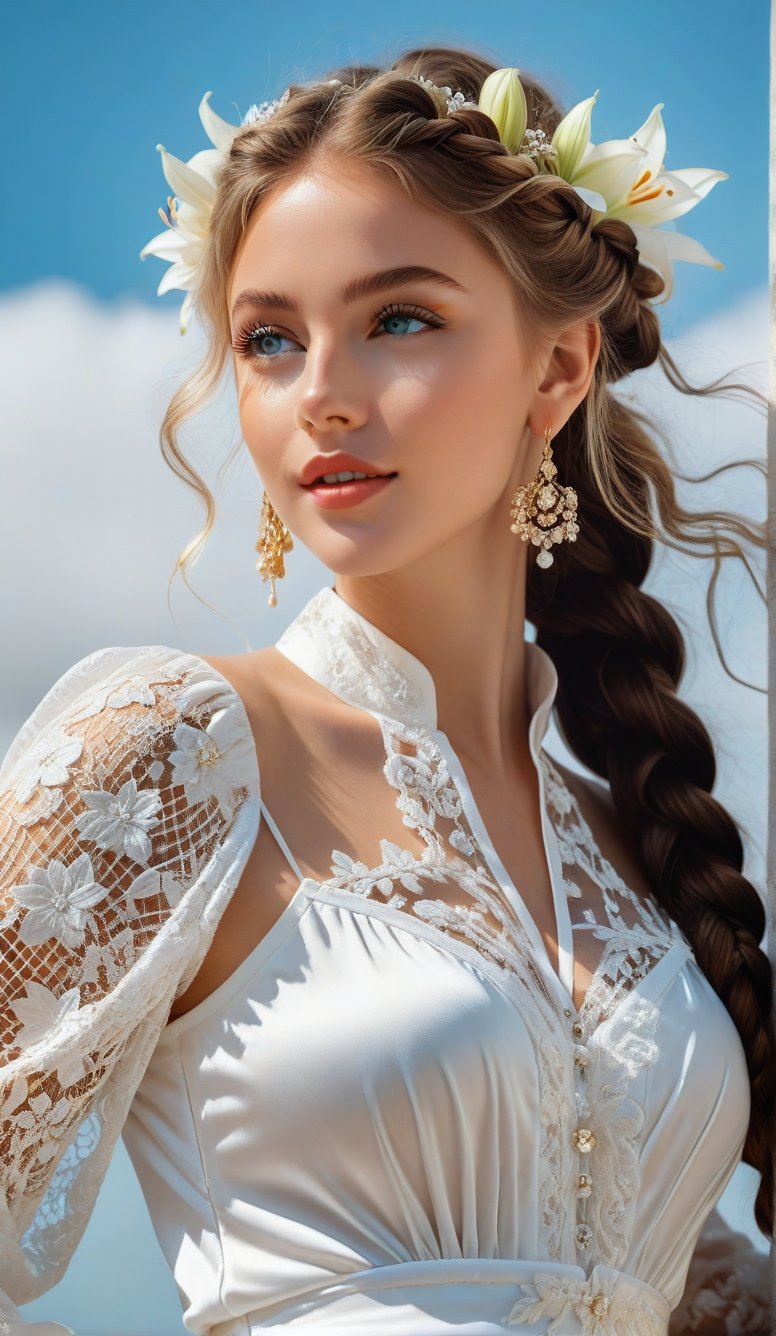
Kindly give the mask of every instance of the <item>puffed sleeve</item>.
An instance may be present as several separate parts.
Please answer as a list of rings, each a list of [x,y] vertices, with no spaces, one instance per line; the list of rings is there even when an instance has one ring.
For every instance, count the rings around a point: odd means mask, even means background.
[[[165,646],[100,649],[76,664],[57,681],[20,729],[0,768],[0,1202],[0,1330],[21,1336],[58,1336],[70,1330],[58,1323],[26,1323],[16,1307],[40,1296],[61,1278],[86,1225],[130,1105],[176,996],[185,991],[199,968],[254,843],[259,823],[259,779],[255,745],[243,703],[226,680],[199,658]]]
[[[669,1336],[755,1336],[771,1336],[771,1294],[769,1255],[756,1250],[747,1235],[731,1229],[717,1210],[713,1210],[704,1225],[691,1260],[686,1286],[681,1301],[670,1317]]]

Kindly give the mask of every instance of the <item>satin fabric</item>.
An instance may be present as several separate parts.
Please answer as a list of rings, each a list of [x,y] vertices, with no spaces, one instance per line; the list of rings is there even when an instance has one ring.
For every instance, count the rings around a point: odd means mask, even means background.
[[[531,1321],[508,1316],[541,1274],[585,1286],[591,1274],[573,1243],[576,1179],[568,1182],[558,1203],[563,1257],[547,1257],[539,1205],[543,1125],[553,1113],[543,1093],[541,1040],[495,963],[441,936],[402,910],[304,878],[285,847],[300,880],[294,897],[268,935],[210,997],[167,1026],[135,1095],[123,1135],[184,1305],[184,1324],[198,1336],[243,1336],[289,1328],[369,1332],[371,1336],[493,1336],[546,1331],[553,1320],[555,1336],[587,1331],[665,1335],[670,1309],[679,1301],[696,1237],[739,1160],[750,1107],[745,1057],[732,1021],[683,942],[676,941],[587,1042],[588,1058],[606,1066],[616,1047],[638,1049],[643,1012],[650,1010],[652,1061],[635,1067],[628,1091],[614,1110],[593,1107],[586,1121],[629,1143],[607,1172],[629,1171],[634,1188],[619,1267],[597,1266],[595,1288]],[[318,595],[334,628],[360,632],[414,687],[401,709],[436,725],[432,684],[424,666],[327,590]],[[309,638],[309,615],[282,636],[277,646],[319,682],[353,701],[352,676],[334,674],[325,653],[338,653],[331,637]],[[532,754],[537,765],[558,681],[545,652],[527,642]],[[558,917],[562,975],[573,978],[573,941],[556,833],[544,810],[545,845]],[[593,1321],[597,1293],[620,1297],[622,1320]],[[551,972],[571,1056],[574,1017],[561,979]],[[396,704],[380,697],[379,685],[359,702],[375,714]]]

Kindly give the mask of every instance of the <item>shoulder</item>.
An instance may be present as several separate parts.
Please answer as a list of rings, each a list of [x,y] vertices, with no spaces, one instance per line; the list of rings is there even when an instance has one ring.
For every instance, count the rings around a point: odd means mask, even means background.
[[[354,709],[300,668],[277,648],[273,646],[229,656],[203,656],[203,660],[226,681],[243,705],[259,751],[266,758],[281,755],[292,739],[304,736],[312,743],[314,739],[331,744],[355,744],[359,732],[373,732],[374,722],[370,716]]]
[[[44,739],[76,723],[83,723],[94,737],[100,732],[95,723],[87,725],[88,720],[103,722],[116,711],[127,710],[126,718],[158,713],[163,684],[184,680],[190,671],[185,661],[190,657],[168,646],[142,645],[138,646],[112,646],[94,650],[67,668],[52,684],[19,729],[6,752],[0,772],[0,789],[10,772],[43,743]]]
[[[43,843],[63,827],[107,840],[109,825],[126,832],[126,853],[142,864],[153,843],[140,832],[158,826],[163,808],[181,826],[197,804],[217,804],[222,817],[228,820],[244,794],[258,794],[257,762],[250,727],[241,701],[225,678],[199,656],[166,645],[103,647],[78,660],[55,681],[18,730],[0,766],[1,834],[15,829],[20,845],[22,831]]]
[[[200,657],[165,645],[100,648],[71,666],[50,688],[16,735],[0,769],[0,960],[16,962],[7,972],[0,968],[0,1013],[29,983],[52,990],[80,988],[82,1000],[106,993],[140,956],[161,961],[159,977],[189,963],[204,943],[251,848],[258,827],[259,783],[253,738],[242,704],[227,681]]]

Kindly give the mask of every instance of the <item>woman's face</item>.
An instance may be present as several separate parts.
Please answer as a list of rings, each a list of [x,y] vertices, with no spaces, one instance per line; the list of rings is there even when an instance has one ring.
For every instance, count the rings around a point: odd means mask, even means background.
[[[244,438],[271,502],[288,529],[333,571],[355,575],[379,574],[416,561],[476,526],[486,543],[494,524],[509,530],[510,497],[518,483],[529,481],[539,460],[546,409],[535,409],[535,381],[518,327],[514,295],[503,273],[454,221],[411,201],[396,184],[365,168],[327,165],[274,192],[251,218],[234,268],[228,294],[240,419]],[[349,471],[392,475],[387,482],[339,490],[302,485],[308,466],[317,476],[347,468],[333,457],[341,451],[356,458]],[[437,270],[446,279],[425,275],[374,282],[369,293],[347,294],[357,281],[409,267]]]

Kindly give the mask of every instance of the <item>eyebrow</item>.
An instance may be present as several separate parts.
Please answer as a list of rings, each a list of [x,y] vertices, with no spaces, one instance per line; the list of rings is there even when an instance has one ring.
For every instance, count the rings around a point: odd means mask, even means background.
[[[344,304],[350,304],[364,297],[388,288],[419,281],[433,282],[466,293],[467,289],[451,276],[435,269],[421,265],[411,265],[392,268],[359,277],[349,282],[340,293]],[[236,299],[232,308],[232,318],[245,306],[263,306],[294,313],[298,311],[297,303],[287,294],[273,291],[260,291],[256,289],[245,289]]]

